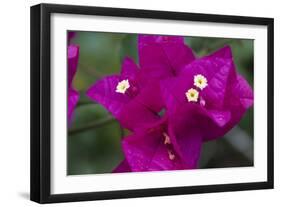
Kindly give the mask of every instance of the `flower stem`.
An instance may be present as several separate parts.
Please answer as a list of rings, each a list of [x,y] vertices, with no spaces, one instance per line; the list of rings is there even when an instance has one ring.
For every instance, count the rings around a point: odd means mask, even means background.
[[[84,131],[87,130],[93,129],[101,126],[105,124],[110,123],[116,120],[111,116],[108,116],[104,118],[87,124],[83,126],[74,128],[68,130],[68,135],[73,135]]]
[[[82,101],[77,103],[77,107],[84,106],[92,105],[97,104],[97,103],[93,101],[93,102]]]

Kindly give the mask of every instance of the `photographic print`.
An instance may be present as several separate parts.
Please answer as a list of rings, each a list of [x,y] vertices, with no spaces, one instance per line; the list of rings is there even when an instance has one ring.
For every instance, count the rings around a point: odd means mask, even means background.
[[[108,173],[185,170],[197,169],[253,166],[254,155],[253,150],[253,117],[254,97],[253,93],[254,41],[250,39],[238,39],[140,34],[110,33],[100,32],[68,31],[66,36],[68,44],[68,104],[67,175],[74,175]]]
[[[273,18],[220,15],[98,7],[48,4],[31,6],[31,165],[30,182],[31,200],[41,203],[80,201],[219,192],[248,190],[273,188],[273,148],[273,25]]]

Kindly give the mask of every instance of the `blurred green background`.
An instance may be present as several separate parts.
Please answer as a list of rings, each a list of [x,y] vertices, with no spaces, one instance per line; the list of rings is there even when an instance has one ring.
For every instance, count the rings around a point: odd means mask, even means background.
[[[85,91],[97,80],[109,74],[119,73],[122,60],[125,56],[131,57],[138,63],[137,46],[137,34],[131,34],[105,33],[99,32],[77,32],[71,43],[80,44],[80,54],[78,68],[73,84],[80,94],[80,98],[74,113],[72,123],[68,130],[67,157],[67,175],[73,175],[103,173],[110,173],[119,163],[124,157],[121,150],[120,141],[126,132],[119,125],[101,105],[93,102],[85,96]],[[239,124],[222,138],[215,141],[208,142],[203,145],[199,168],[211,168],[232,167],[253,166],[253,107],[246,114]],[[231,46],[237,70],[247,79],[249,83],[253,86],[253,40],[197,37],[185,37],[185,41],[194,51],[197,57],[206,55],[226,45],[227,44]]]

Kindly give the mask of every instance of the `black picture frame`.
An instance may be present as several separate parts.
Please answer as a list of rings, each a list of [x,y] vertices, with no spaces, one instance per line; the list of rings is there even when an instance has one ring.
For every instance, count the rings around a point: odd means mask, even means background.
[[[40,4],[31,7],[31,59],[31,145],[31,156],[30,195],[30,200],[42,203],[81,201],[108,199],[127,198],[151,196],[157,196],[200,193],[249,190],[260,189],[269,189],[273,188],[274,178],[274,165],[273,128],[274,116],[273,108],[274,82],[273,60],[274,28],[274,19],[268,18],[221,15],[159,11],[111,8],[80,6],[47,4]],[[268,80],[267,87],[268,97],[267,102],[268,106],[267,110],[268,115],[267,120],[268,131],[267,138],[267,181],[263,182],[255,182],[231,184],[208,185],[198,186],[177,187],[146,189],[97,192],[74,193],[72,194],[51,194],[51,179],[50,175],[51,165],[50,153],[51,145],[50,141],[51,119],[51,98],[50,83],[51,78],[50,69],[50,60],[51,56],[50,43],[50,34],[51,30],[50,15],[54,13],[59,13],[123,17],[158,19],[201,22],[220,23],[231,23],[236,24],[259,25],[267,26],[267,60],[268,58],[267,67]]]

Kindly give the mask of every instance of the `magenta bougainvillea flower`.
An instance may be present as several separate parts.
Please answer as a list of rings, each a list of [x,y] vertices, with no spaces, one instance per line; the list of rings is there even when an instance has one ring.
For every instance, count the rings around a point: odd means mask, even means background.
[[[139,55],[141,71],[131,58],[125,58],[122,64],[121,74],[108,76],[99,81],[89,88],[87,95],[92,99],[100,103],[111,112],[113,116],[119,120],[123,127],[133,130],[149,123],[153,123],[159,119],[157,115],[164,105],[160,91],[159,81],[166,77],[170,77],[179,72],[183,65],[188,63],[194,60],[194,56],[190,48],[184,45],[183,37],[144,35],[139,35],[138,42]],[[173,54],[177,51],[178,57]]]
[[[122,146],[125,156],[127,164],[126,166],[132,171],[138,172],[143,171],[175,170],[186,169],[192,169],[196,167],[199,158],[202,140],[202,137],[199,130],[190,126],[186,126],[183,122],[172,122],[169,120],[177,120],[165,115],[162,119],[155,123],[126,137],[122,141]],[[124,162],[119,168],[117,172],[121,172],[121,167],[124,166]],[[181,115],[179,114],[174,114],[174,116]]]
[[[79,46],[73,44],[69,44],[67,49],[68,71],[68,113],[67,111],[68,120],[71,120],[72,114],[77,103],[79,98],[79,93],[73,88],[72,83],[72,82],[77,70],[78,61],[79,57]]]
[[[230,47],[225,47],[208,56],[196,59],[191,49],[185,45],[183,37],[147,35],[138,35],[139,68],[129,57],[123,61],[121,74],[108,76],[99,81],[90,88],[87,93],[89,97],[105,106],[120,122],[122,126],[131,130],[132,134],[122,139],[122,148],[126,159],[113,171],[116,172],[170,170],[192,169],[197,167],[197,163],[200,156],[202,142],[220,138],[239,122],[248,108],[253,105],[253,93],[251,88],[243,77],[236,73]]]
[[[161,79],[173,76],[179,74],[183,66],[193,61],[195,57],[192,51],[188,46],[184,44],[184,38],[179,36],[170,36],[148,35],[139,35],[138,40],[138,46],[139,62],[144,79]]]
[[[67,35],[67,39],[68,43],[76,36],[76,32],[68,32]]]
[[[196,168],[200,153],[202,142],[218,138],[222,136],[238,123],[246,111],[253,103],[253,94],[252,90],[246,81],[241,76],[236,74],[235,67],[232,58],[230,47],[225,47],[209,56],[198,59],[185,66],[177,77],[168,78],[161,81],[161,91],[166,109],[166,115],[159,122],[149,126],[123,139],[122,145],[126,160],[121,163],[114,172],[141,171],[173,170],[188,169]]]
[[[233,60],[230,47],[227,46],[210,55],[196,60],[185,66],[178,77],[167,79],[162,81],[161,86],[163,98],[168,113],[178,113],[183,114],[176,118],[187,124],[194,124],[202,130],[201,134],[204,140],[210,140],[218,138],[222,136],[237,124],[238,124],[247,109],[253,105],[253,91],[245,79],[241,75],[237,74]],[[192,116],[193,118],[189,120],[193,123],[189,123],[186,119],[187,116]]]
[[[111,75],[104,78],[98,81],[92,86],[91,86],[87,92],[87,95],[92,99],[103,105],[107,110],[111,112],[114,117],[119,120],[123,127],[133,130],[135,128],[141,127],[141,125],[153,122],[158,120],[157,112],[161,109],[163,102],[160,95],[160,89],[159,84],[153,83],[144,85],[139,75],[140,71],[138,67],[133,60],[127,57],[123,60],[121,74],[119,75]],[[132,117],[132,113],[134,114]]]
[[[119,173],[130,172],[132,171],[130,166],[126,159],[125,159],[111,172],[115,173]]]

